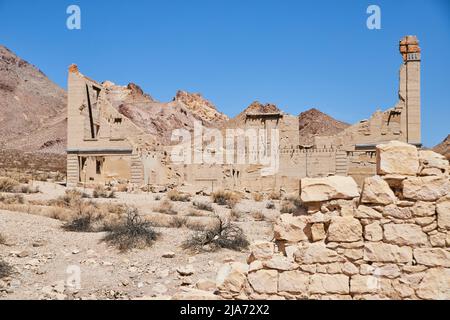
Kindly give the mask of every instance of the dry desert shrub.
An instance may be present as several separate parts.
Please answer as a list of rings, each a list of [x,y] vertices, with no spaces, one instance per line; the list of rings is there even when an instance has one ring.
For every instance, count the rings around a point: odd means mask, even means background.
[[[0,245],[2,245],[6,244],[6,239],[1,233],[0,235]]]
[[[0,258],[0,279],[10,276],[13,272],[13,270],[12,266],[11,266]]]
[[[96,185],[93,191],[93,195],[92,193],[93,198],[115,198],[115,193],[114,191],[110,191],[105,188],[105,186],[101,185]]]
[[[181,193],[174,189],[175,190],[172,190],[167,193],[167,197],[172,201],[187,202],[191,201],[190,200],[190,195],[183,193]]]
[[[301,197],[295,196],[285,197],[281,205],[280,213],[291,213],[296,214],[300,213],[305,210],[305,207],[303,203],[300,198]]]
[[[230,212],[230,218],[232,221],[236,221],[240,219],[242,215],[242,212],[235,209],[232,209]]]
[[[213,202],[218,204],[221,205],[225,205],[229,207],[230,208],[234,208],[235,206],[241,199],[240,195],[235,192],[220,190],[218,191],[213,193],[212,196]]]
[[[149,223],[142,220],[136,209],[129,209],[127,212],[127,216],[126,221],[113,226],[106,236],[102,240],[116,247],[121,251],[127,251],[134,248],[144,248],[152,245],[157,238],[158,234],[151,228]]]
[[[176,216],[174,216],[171,221],[170,223],[170,227],[173,228],[180,228],[184,226],[185,226],[187,220],[186,217]]]
[[[184,226],[186,219],[186,217],[176,215],[158,214],[150,214],[145,216],[145,220],[153,227],[175,228],[180,228]]]
[[[19,186],[19,182],[18,181],[8,177],[0,177],[0,192],[14,192],[15,188],[16,188]]]
[[[213,212],[214,210],[211,204],[206,202],[199,202],[195,201],[194,203],[193,201],[193,206],[200,210],[208,211]]]
[[[28,194],[39,193],[39,187],[33,187],[27,184],[23,184],[25,185],[21,185],[18,187],[16,187],[16,192],[21,193]]]
[[[275,205],[274,202],[270,201],[269,200],[266,204],[266,209],[275,209]]]
[[[248,247],[249,243],[242,229],[236,225],[218,218],[219,222],[216,228],[206,231],[197,232],[191,235],[188,239],[183,242],[182,247],[185,249],[196,251],[215,251],[221,248],[224,248],[239,251]]]
[[[154,208],[154,211],[157,212],[170,215],[177,215],[178,213],[177,211],[173,209],[173,207],[172,203],[167,200],[164,200],[158,207]]]
[[[79,205],[83,198],[89,198],[89,195],[83,192],[79,191],[75,189],[68,189],[63,196],[61,196],[54,200],[50,200],[47,205],[69,208]]]
[[[261,202],[264,198],[263,194],[256,192],[251,196],[253,196],[253,200],[257,202]]]
[[[263,211],[253,211],[251,215],[252,215],[253,219],[256,221],[264,221],[265,219],[265,217],[263,213],[261,212]]]
[[[0,195],[0,203],[8,205],[11,204],[24,204],[25,202],[23,195],[19,194],[15,194],[13,195]]]
[[[190,212],[185,216],[194,217],[202,217],[208,215],[206,214],[205,213],[200,211],[201,210],[197,210],[192,208],[188,211]]]
[[[122,205],[111,204],[107,203],[97,203],[90,201],[80,201],[72,210],[72,214],[63,227],[66,231],[81,232],[95,232],[108,231],[121,221],[122,218],[129,208]]]
[[[268,198],[271,200],[280,200],[281,198],[281,193],[278,191],[279,192],[273,191],[268,195]]]

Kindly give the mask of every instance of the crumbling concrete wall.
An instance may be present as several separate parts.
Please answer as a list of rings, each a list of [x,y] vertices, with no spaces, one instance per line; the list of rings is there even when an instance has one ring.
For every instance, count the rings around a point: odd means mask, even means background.
[[[217,277],[217,285],[223,298],[250,299],[450,299],[450,190],[449,163],[444,157],[431,151],[420,151],[414,146],[396,141],[377,147],[377,175],[365,179],[363,189],[359,189],[351,177],[306,178],[301,180],[301,199],[304,205],[304,213],[299,215],[282,214],[274,227],[274,242],[258,241],[252,244],[248,264],[228,263],[221,268]]]
[[[325,177],[331,175],[348,175],[353,177],[360,186],[366,177],[371,176],[376,173],[375,158],[375,144],[393,140],[408,142],[420,145],[420,50],[416,36],[406,36],[400,42],[399,47],[403,60],[400,70],[399,100],[394,107],[385,111],[377,111],[367,120],[363,120],[333,136],[316,136],[313,145],[300,145],[298,117],[283,113],[272,105],[267,106],[266,111],[255,110],[240,114],[237,118],[225,123],[222,132],[228,129],[255,129],[255,136],[259,130],[265,130],[267,136],[271,136],[271,129],[279,129],[279,168],[269,175],[263,173],[267,166],[256,164],[247,160],[245,164],[205,164],[194,163],[175,164],[171,158],[171,146],[164,146],[151,135],[146,134],[129,119],[118,111],[108,99],[108,90],[113,90],[111,86],[98,83],[81,74],[74,64],[69,70],[68,93],[68,115],[67,178],[69,186],[89,180],[89,183],[109,183],[122,180],[140,187],[150,185],[189,185],[195,192],[223,188],[256,191],[282,190],[288,193],[299,192],[299,180],[306,177]],[[255,158],[260,150],[246,141],[246,159]],[[271,144],[267,143],[262,145],[266,150],[271,150]]]

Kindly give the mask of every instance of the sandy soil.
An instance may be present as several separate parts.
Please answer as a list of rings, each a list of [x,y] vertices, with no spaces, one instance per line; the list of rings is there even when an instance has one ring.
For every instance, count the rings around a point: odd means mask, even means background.
[[[0,299],[100,299],[169,298],[184,288],[195,288],[199,279],[215,279],[218,270],[223,263],[229,261],[244,261],[248,255],[247,251],[238,252],[224,249],[214,252],[193,253],[182,249],[181,244],[193,231],[186,228],[155,228],[160,234],[159,238],[151,247],[122,253],[102,241],[105,233],[81,233],[64,231],[61,227],[63,222],[45,217],[25,213],[0,210],[0,234],[6,238],[6,245],[0,245],[0,256],[15,269],[13,275],[0,281]],[[243,213],[236,223],[243,229],[249,241],[272,239],[272,220],[276,218],[280,211],[264,209],[267,201],[242,200],[235,208]],[[146,193],[136,194],[118,193],[116,199],[95,199],[94,201],[109,201],[136,206],[143,215],[154,214],[152,209],[165,199],[164,194],[158,194],[162,200],[155,200],[156,194]],[[39,183],[40,193],[24,196],[29,200],[49,200],[65,193],[65,187],[51,183]],[[192,203],[173,202],[174,206],[180,214],[188,212],[192,207]],[[255,210],[261,210],[266,216],[265,221],[255,221],[250,213]],[[214,204],[215,211],[221,215],[229,214],[229,209]],[[193,269],[192,275],[180,275],[179,268]],[[211,202],[210,197],[193,197],[192,199]],[[174,254],[172,258],[163,257],[170,252]]]

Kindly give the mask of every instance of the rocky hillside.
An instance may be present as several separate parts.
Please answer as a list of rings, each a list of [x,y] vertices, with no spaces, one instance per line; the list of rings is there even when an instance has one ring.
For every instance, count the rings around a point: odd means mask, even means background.
[[[60,153],[65,152],[66,138],[66,94],[64,90],[47,78],[45,74],[37,68],[26,61],[18,57],[6,47],[0,45],[0,144],[3,149],[14,149],[37,152]]]
[[[298,118],[299,124],[299,128],[300,144],[304,144],[304,145],[313,143],[313,138],[315,135],[324,136],[334,135],[340,132],[349,127],[349,124],[339,121],[320,111],[314,108],[301,113]]]
[[[165,103],[156,101],[149,95],[144,93],[140,87],[134,84],[130,84],[126,86],[119,86],[109,82],[102,83],[107,90],[107,97],[120,112],[149,134],[154,135],[157,139],[163,143],[169,143],[173,129],[182,128],[189,130],[193,129],[195,121],[200,121],[205,127],[219,127],[229,120],[227,116],[219,112],[211,102],[205,99],[199,94],[193,94],[183,91],[178,91],[176,95],[171,102]]]
[[[450,160],[450,133],[442,142],[433,148],[433,151],[437,152],[445,156],[446,156],[447,159]]]

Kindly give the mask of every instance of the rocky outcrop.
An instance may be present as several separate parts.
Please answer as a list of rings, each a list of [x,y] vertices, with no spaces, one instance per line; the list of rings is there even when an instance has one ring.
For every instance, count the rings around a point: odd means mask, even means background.
[[[450,133],[442,142],[433,148],[433,151],[445,156],[447,160],[450,160]]]
[[[450,191],[447,185],[450,178],[447,170],[422,170],[427,168],[443,169],[449,163],[443,163],[441,156],[428,151],[419,151],[413,146],[402,144],[391,143],[378,146],[378,158],[379,175],[366,179],[361,192],[348,186],[354,183],[335,177],[315,179],[301,179],[301,191],[305,213],[300,215],[283,214],[276,222],[274,229],[274,242],[256,242],[251,248],[248,268],[241,266],[232,270],[239,270],[238,275],[228,271],[229,279],[236,279],[237,285],[218,290],[222,298],[251,299],[450,299]],[[405,161],[393,164],[393,150],[402,153]],[[386,181],[392,179],[393,174],[401,183],[391,187]]]
[[[30,152],[45,153],[65,153],[66,145],[66,129],[67,123],[66,92],[60,87],[47,78],[43,72],[26,61],[20,58],[7,48],[0,45],[0,149],[13,149]]]
[[[299,114],[298,118],[299,132],[299,144],[304,145],[310,145],[314,143],[314,136],[332,136],[337,134],[341,132],[350,126],[349,124],[339,121],[324,113],[314,108],[313,108]]]

